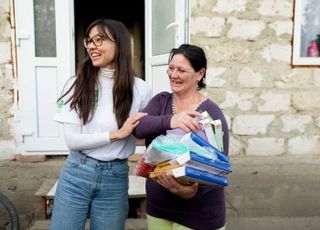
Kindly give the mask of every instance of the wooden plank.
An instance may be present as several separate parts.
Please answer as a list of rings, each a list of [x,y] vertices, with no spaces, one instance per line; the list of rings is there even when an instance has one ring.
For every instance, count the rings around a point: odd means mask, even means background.
[[[145,218],[146,214],[145,201],[146,194],[145,187],[146,178],[133,175],[129,175],[129,189],[128,191],[129,199],[139,199],[141,211],[141,216],[139,217]],[[48,200],[50,200],[54,199],[55,194],[58,182],[58,179],[46,179],[35,194],[37,196],[41,196],[41,207],[40,214],[43,219],[47,219],[48,218],[47,207]]]
[[[133,175],[129,175],[129,191],[128,189],[129,198],[141,198],[146,197],[146,193],[145,186],[146,178],[138,176]]]
[[[47,195],[50,190],[54,185],[56,183],[57,179],[45,179],[43,183],[41,184],[40,188],[36,191],[35,196],[47,196]]]
[[[45,179],[43,183],[41,184],[40,188],[36,191],[35,196],[40,196],[41,198],[41,204],[40,214],[41,218],[46,219],[48,218],[47,207],[48,196],[47,198],[48,193],[52,188],[55,184],[57,180],[55,179]]]
[[[133,175],[129,175],[129,191],[128,189],[129,198],[139,198],[146,197],[145,185],[146,179],[146,178]],[[51,185],[51,187],[46,194],[46,197],[49,198],[53,198],[55,194],[58,181],[57,179],[54,184]]]
[[[58,182],[58,180],[56,180],[55,184],[54,184],[47,194],[47,198],[50,199],[54,198]]]

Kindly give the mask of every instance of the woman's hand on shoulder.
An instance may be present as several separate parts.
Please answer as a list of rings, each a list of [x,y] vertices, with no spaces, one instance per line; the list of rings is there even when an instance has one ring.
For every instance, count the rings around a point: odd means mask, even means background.
[[[174,194],[184,199],[189,199],[195,196],[198,190],[198,183],[194,183],[190,185],[184,185],[175,180],[176,179],[172,177],[174,176],[165,173],[161,173],[157,175],[157,182],[164,187],[170,191]]]
[[[173,115],[170,122],[170,125],[172,129],[175,128],[180,128],[187,132],[198,130],[200,129],[200,125],[198,121],[202,116],[202,114],[196,111],[183,111],[185,112],[180,112]]]
[[[129,116],[123,125],[119,130],[112,132],[110,132],[110,136],[109,137],[111,142],[118,140],[123,139],[129,136],[137,125],[139,124],[139,120],[143,117],[147,115],[147,113],[138,112],[136,114]]]

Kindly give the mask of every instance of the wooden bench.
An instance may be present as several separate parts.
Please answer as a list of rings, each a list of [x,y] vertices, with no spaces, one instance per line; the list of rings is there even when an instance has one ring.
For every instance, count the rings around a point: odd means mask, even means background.
[[[141,218],[145,218],[146,216],[146,201],[145,196],[146,198],[145,183],[146,179],[144,177],[140,177],[133,175],[129,175],[129,188],[128,192],[129,196],[129,200],[134,199],[138,201],[140,208],[139,213],[139,217]],[[41,218],[46,219],[48,218],[48,206],[52,204],[56,190],[57,185],[58,181],[57,179],[46,179],[42,184],[38,190],[36,191],[35,196],[41,197],[41,208],[40,212]]]

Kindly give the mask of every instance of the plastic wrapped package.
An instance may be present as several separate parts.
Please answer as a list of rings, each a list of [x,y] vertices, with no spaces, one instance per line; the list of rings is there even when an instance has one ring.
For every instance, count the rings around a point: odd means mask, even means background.
[[[210,149],[204,147],[195,142],[193,137],[192,134],[193,133],[187,133],[180,139],[180,143],[184,144],[189,149],[187,150],[192,151],[198,154],[198,155],[203,156],[210,159],[214,160],[217,159],[217,156],[215,152],[211,151],[210,150]]]
[[[190,136],[191,138],[194,142],[203,147],[209,151],[216,154],[217,158],[222,161],[227,162],[229,162],[229,157],[210,144],[202,138],[196,134],[192,132],[191,131]]]
[[[174,159],[178,156],[183,154],[189,151],[187,147],[187,146],[180,142],[179,143],[180,137],[181,136],[171,133],[170,133],[166,135],[161,135],[155,138],[151,143],[147,149],[147,154],[145,158],[145,162],[153,165],[158,164],[162,162]]]

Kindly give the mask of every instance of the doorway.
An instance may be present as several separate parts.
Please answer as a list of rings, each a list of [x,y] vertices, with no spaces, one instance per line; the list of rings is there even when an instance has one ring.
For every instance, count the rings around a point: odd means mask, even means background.
[[[126,25],[132,36],[133,58],[136,76],[144,79],[151,87],[154,95],[161,91],[170,90],[168,79],[166,75],[167,63],[170,49],[186,41],[188,36],[187,29],[189,15],[188,0],[179,0],[169,1],[165,0],[113,1],[102,1],[92,0],[88,3],[87,1],[63,0],[51,0],[47,1],[37,0],[14,0],[16,29],[17,71],[19,83],[19,132],[17,140],[21,154],[45,154],[49,155],[66,154],[68,150],[64,140],[63,127],[52,120],[56,110],[56,101],[67,80],[75,74],[75,67],[79,64],[86,54],[82,43],[85,30],[89,24],[96,19],[104,17],[121,21]],[[35,49],[45,49],[49,47],[55,47],[55,52],[48,54],[37,55]],[[37,33],[45,36],[36,37]],[[55,30],[55,36],[51,34]],[[52,23],[42,23],[50,21]]]
[[[86,55],[85,49],[83,46],[83,40],[86,28],[95,20],[99,18],[115,19],[122,22],[128,29],[131,35],[133,59],[134,68],[136,73],[136,76],[145,79],[144,75],[145,63],[145,49],[144,45],[145,31],[144,24],[145,26],[144,17],[144,1],[104,1],[92,0],[90,1],[74,1],[75,42],[75,63],[77,67]]]

